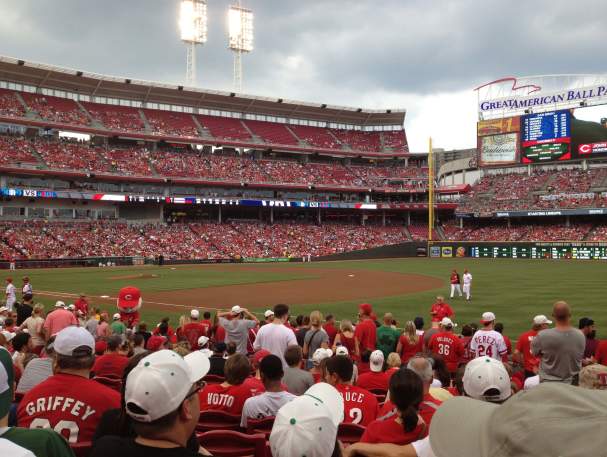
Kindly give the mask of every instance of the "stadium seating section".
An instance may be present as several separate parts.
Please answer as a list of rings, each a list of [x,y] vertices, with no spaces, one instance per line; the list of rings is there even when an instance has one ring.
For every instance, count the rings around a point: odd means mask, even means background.
[[[573,223],[569,226],[557,223],[547,224],[514,224],[508,227],[505,222],[482,225],[467,225],[461,229],[453,225],[444,225],[442,229],[446,240],[469,241],[604,241],[607,225],[595,225],[591,223]]]

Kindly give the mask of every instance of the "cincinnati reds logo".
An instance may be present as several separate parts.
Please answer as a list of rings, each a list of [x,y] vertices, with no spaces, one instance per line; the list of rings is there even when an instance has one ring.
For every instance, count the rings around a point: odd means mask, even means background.
[[[541,91],[542,87],[538,85],[532,84],[517,86],[518,81],[516,77],[507,77],[495,80],[482,85],[474,89],[476,92],[482,88],[490,86],[495,84],[499,84],[505,82],[512,82],[512,86],[511,91],[513,92],[524,89],[529,89],[528,94],[536,92]]]
[[[579,153],[582,154],[588,154],[592,152],[592,146],[589,144],[583,144],[579,146]]]
[[[126,294],[124,297],[125,300],[132,300],[132,295],[130,294]]]

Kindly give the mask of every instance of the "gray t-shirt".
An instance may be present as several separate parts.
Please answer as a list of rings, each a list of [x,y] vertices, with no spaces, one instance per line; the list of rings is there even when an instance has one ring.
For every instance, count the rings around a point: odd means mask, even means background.
[[[53,375],[53,360],[50,358],[33,358],[26,366],[18,384],[16,391],[18,393],[26,393],[33,388]]]
[[[236,352],[247,355],[247,351],[248,333],[249,329],[255,328],[257,324],[255,321],[246,319],[235,319],[229,320],[222,317],[219,320],[220,325],[225,328],[226,332],[225,344],[232,342],[236,343],[237,347]]]
[[[308,343],[308,359],[311,360],[314,353],[324,343],[328,344],[329,340],[328,334],[322,328],[318,330],[314,329],[310,329],[306,334],[304,340],[304,344]]]
[[[307,390],[309,388],[314,385],[314,380],[313,375],[309,372],[299,368],[287,367],[284,371],[284,375],[282,381],[287,387],[288,390],[291,394],[299,396],[304,394]]]
[[[586,341],[582,332],[574,328],[565,331],[554,328],[541,331],[533,340],[531,346],[531,350],[534,355],[539,355],[541,359],[539,371],[540,381],[553,381],[571,383],[573,377],[580,372]]]

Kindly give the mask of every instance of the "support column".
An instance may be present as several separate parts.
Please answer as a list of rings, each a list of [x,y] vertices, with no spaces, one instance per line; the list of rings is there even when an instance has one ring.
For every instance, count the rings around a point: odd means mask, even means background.
[[[222,206],[220,205],[218,205],[218,223],[221,224],[222,222]]]
[[[321,212],[320,208],[317,208],[317,221],[319,225],[322,223],[321,216]]]
[[[570,227],[570,216],[566,216],[565,222],[565,226],[568,227]]]
[[[270,223],[273,224],[274,222],[274,214],[273,207],[271,207],[270,210]]]
[[[511,228],[511,219],[509,218],[507,218],[507,227],[510,228]]]
[[[386,217],[385,210],[382,210],[382,226],[385,227],[386,225]]]
[[[463,229],[463,219],[461,216],[459,219],[459,228],[462,229]]]
[[[406,214],[407,226],[411,225],[411,213],[409,210]]]

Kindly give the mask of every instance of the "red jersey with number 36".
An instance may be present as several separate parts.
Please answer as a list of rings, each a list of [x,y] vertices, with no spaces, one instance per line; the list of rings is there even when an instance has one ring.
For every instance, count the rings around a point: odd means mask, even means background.
[[[342,396],[344,400],[344,418],[343,423],[351,423],[366,426],[370,423],[375,420],[379,412],[379,405],[375,395],[365,389],[356,386],[339,384],[335,386]]]
[[[464,347],[459,337],[451,332],[441,332],[433,335],[430,340],[428,347],[431,352],[442,357],[446,364],[449,372],[456,372],[460,360],[464,353]]]
[[[45,428],[52,429],[67,439],[69,443],[77,443],[91,441],[97,426],[104,412],[109,409],[120,408],[120,394],[113,390],[95,381],[79,376],[59,373],[49,378],[36,386],[25,395],[19,404],[17,415],[18,426],[26,428]]]

